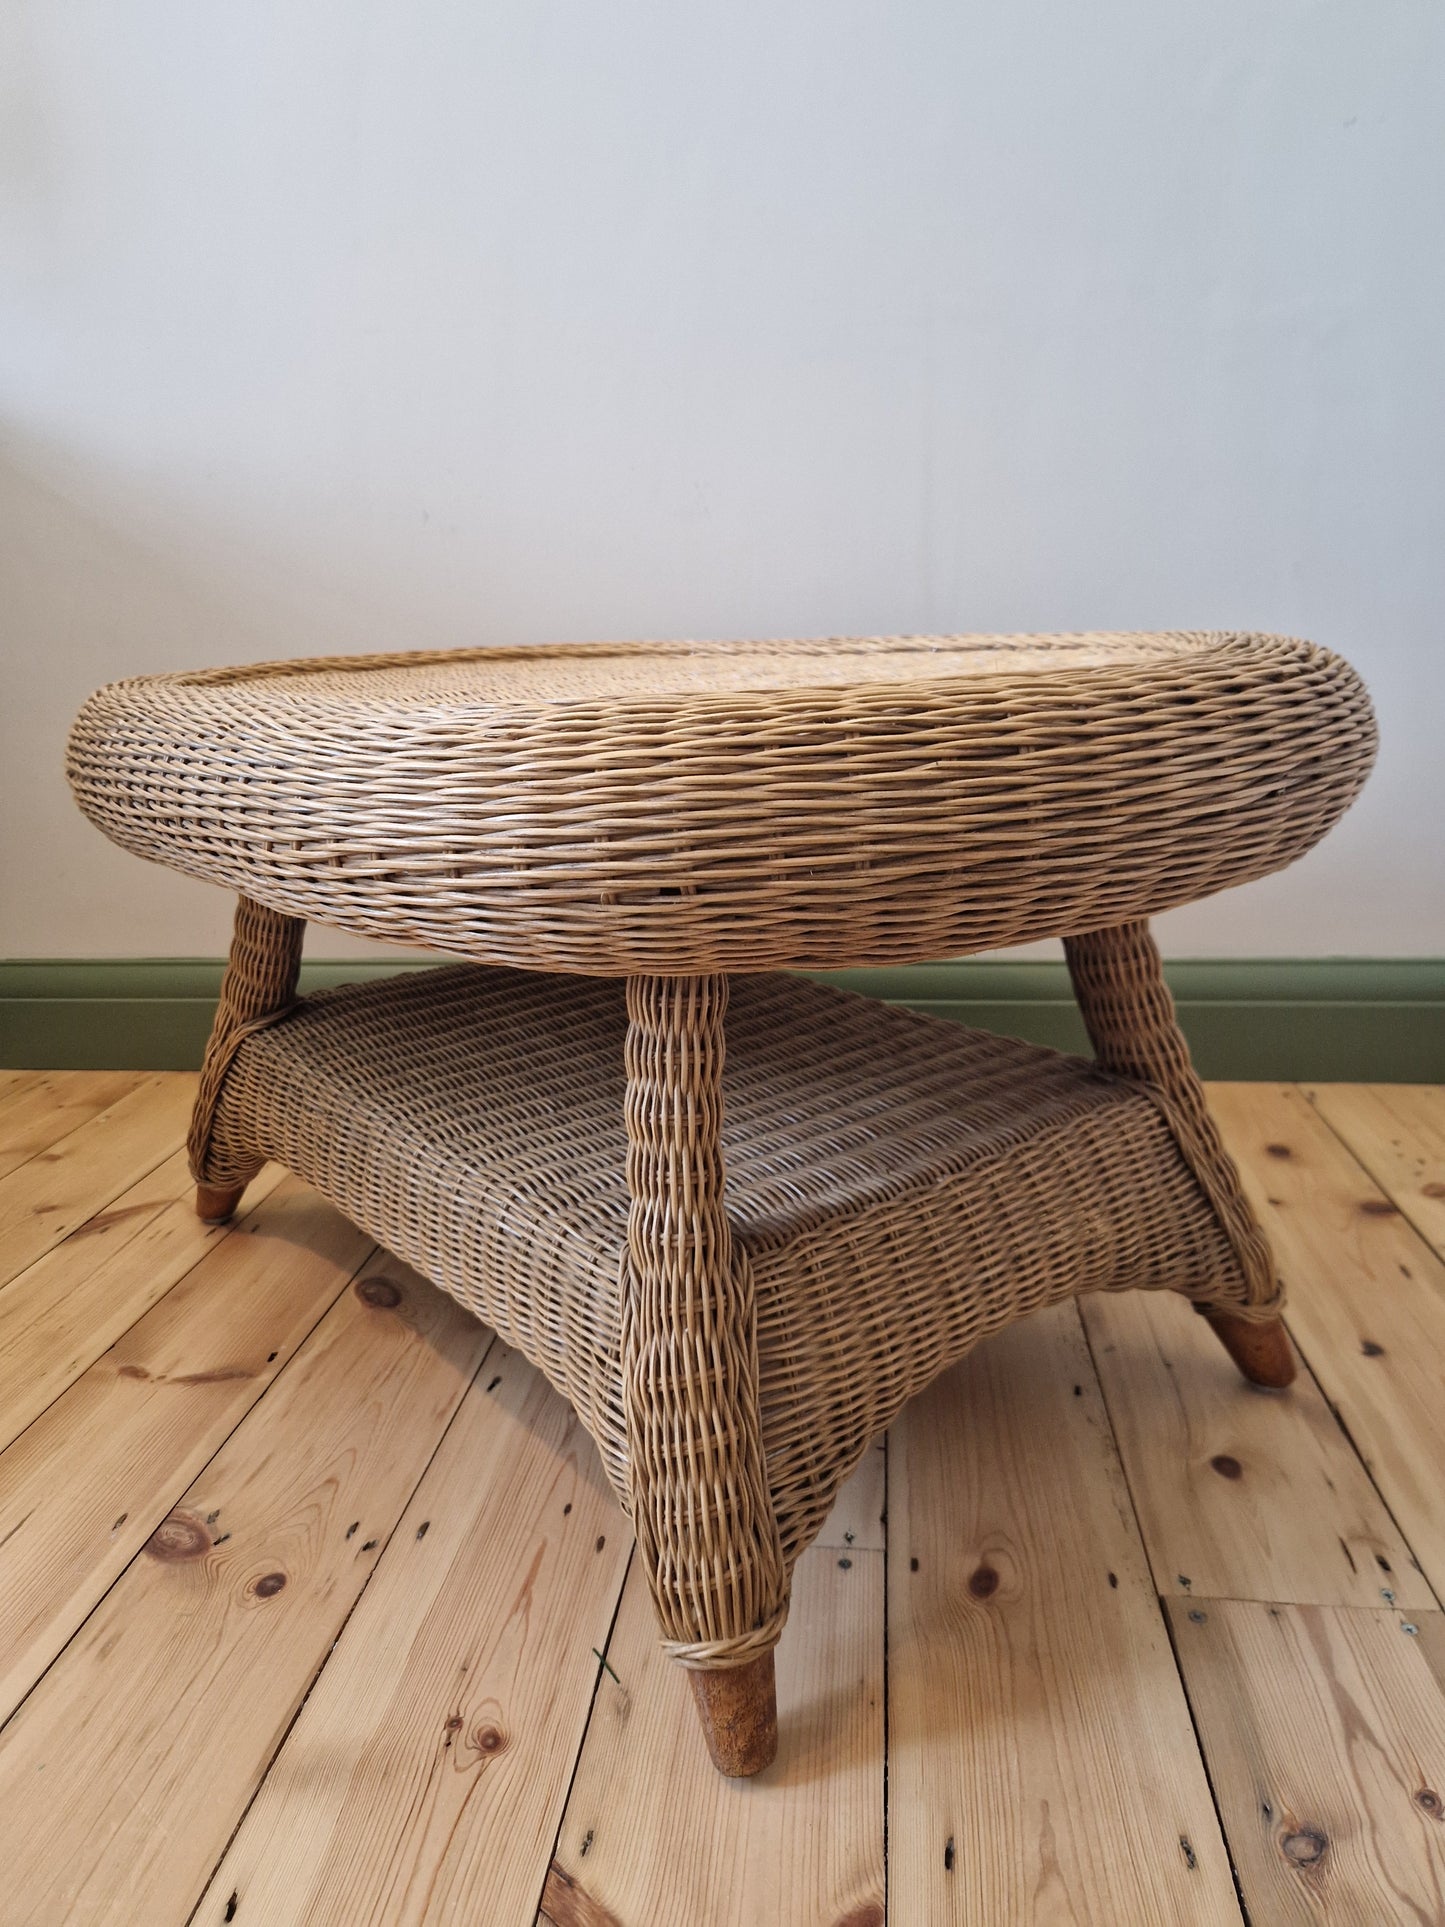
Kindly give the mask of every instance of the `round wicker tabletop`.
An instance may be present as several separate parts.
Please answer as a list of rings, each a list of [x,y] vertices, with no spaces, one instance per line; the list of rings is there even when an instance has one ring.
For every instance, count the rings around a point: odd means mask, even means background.
[[[122,847],[310,921],[492,962],[601,975],[820,968],[938,958],[1138,919],[1278,869],[1309,849],[1348,807],[1374,758],[1374,720],[1362,682],[1341,658],[1301,641],[1252,634],[907,637],[788,642],[582,645],[330,658],[134,678],[91,696],[72,730],[68,769],[81,808]]]

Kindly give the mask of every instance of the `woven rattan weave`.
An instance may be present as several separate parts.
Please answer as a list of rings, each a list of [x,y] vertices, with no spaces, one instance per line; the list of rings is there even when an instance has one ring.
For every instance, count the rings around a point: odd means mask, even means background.
[[[994,1326],[1057,1298],[1092,1289],[1155,1285],[1252,1306],[1228,1241],[1158,1107],[1139,1087],[1068,1056],[898,1010],[782,974],[737,979],[728,1005],[723,1148],[733,1249],[749,1266],[756,1309],[762,1441],[783,1556],[790,1565],[821,1524],[838,1483],[907,1397]],[[208,1168],[215,1182],[243,1182],[269,1157],[310,1179],[410,1263],[465,1301],[547,1373],[589,1423],[619,1497],[630,1504],[628,1451],[619,1276],[628,1245],[625,985],[462,965],[317,994],[240,1051],[214,1121]]]
[[[1368,700],[1349,666],[1309,644],[1265,637],[1185,636],[893,640],[810,644],[662,646],[351,659],[143,679],[101,690],[85,707],[72,734],[70,771],[82,808],[121,845],[309,920],[494,962],[589,973],[748,971],[937,958],[1127,922],[1273,871],[1310,847],[1341,814],[1366,773],[1375,741]]]
[[[1375,743],[1368,698],[1347,664],[1305,643],[1248,636],[1153,635],[605,647],[327,660],[134,680],[97,693],[76,722],[69,769],[81,806],[119,843],[239,891],[235,937],[190,1142],[203,1214],[225,1216],[265,1158],[281,1160],[524,1351],[582,1414],[635,1528],[666,1643],[691,1671],[714,1757],[727,1771],[757,1771],[775,1746],[771,1653],[786,1618],[790,1575],[847,1472],[907,1398],[994,1328],[1073,1293],[1131,1287],[1174,1288],[1204,1310],[1246,1373],[1275,1385],[1292,1375],[1272,1261],[1204,1104],[1144,920],[1153,912],[1281,867],[1323,835],[1365,779]],[[1096,1059],[1073,1058],[876,1005],[779,971],[936,956],[1039,935],[1061,935]],[[296,999],[305,920],[450,949],[471,962]]]

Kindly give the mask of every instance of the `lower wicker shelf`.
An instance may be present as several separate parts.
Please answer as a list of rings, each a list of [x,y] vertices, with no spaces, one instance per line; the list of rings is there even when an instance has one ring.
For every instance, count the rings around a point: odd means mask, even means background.
[[[841,1480],[908,1397],[990,1331],[1059,1298],[1100,1288],[1169,1287],[1212,1300],[1236,1269],[1225,1237],[1150,1095],[1083,1060],[899,1010],[786,975],[734,978],[726,1034],[724,1146],[728,1221],[753,1270],[766,1472],[788,1566],[819,1529]],[[210,1169],[243,1177],[268,1157],[299,1173],[386,1246],[477,1313],[546,1373],[589,1426],[622,1505],[630,1503],[622,1406],[620,1286],[629,1208],[624,1101],[624,984],[463,964],[315,994],[243,1040],[225,1078],[211,1136]]]

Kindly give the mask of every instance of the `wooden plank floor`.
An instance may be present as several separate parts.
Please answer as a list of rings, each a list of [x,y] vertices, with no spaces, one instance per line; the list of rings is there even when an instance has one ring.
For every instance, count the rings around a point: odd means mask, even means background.
[[[1445,1923],[1445,1089],[1223,1085],[1211,1095],[1288,1281],[1301,1380],[1286,1396],[1252,1390],[1181,1301],[1132,1293],[1059,1308],[1001,1335],[939,1380],[870,1452],[799,1571],[779,1668],[783,1751],[759,1781],[729,1784],[707,1768],[684,1683],[657,1652],[644,1579],[588,1437],[538,1374],[293,1179],[268,1170],[233,1227],[204,1228],[191,1215],[181,1146],[192,1080],[179,1075],[23,1073],[0,1089],[0,1924],[480,1923],[500,1927],[932,1927],[932,1923]]]

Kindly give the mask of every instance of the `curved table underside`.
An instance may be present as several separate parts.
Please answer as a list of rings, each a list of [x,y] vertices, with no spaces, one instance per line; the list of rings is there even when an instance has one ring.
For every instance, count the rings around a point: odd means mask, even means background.
[[[841,967],[961,954],[1143,918],[1284,867],[1326,834],[1365,781],[1377,741],[1368,695],[1348,663],[1303,641],[1241,634],[874,639],[789,643],[597,645],[339,658],[133,679],[95,693],[71,733],[68,773],[85,814],[122,847],[309,921],[491,962],[600,975]]]

